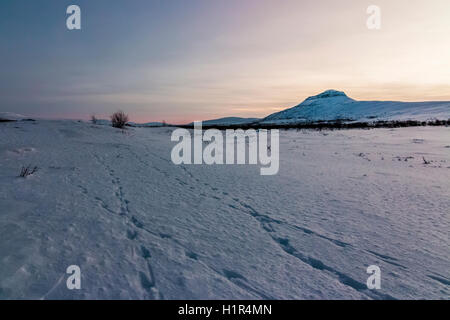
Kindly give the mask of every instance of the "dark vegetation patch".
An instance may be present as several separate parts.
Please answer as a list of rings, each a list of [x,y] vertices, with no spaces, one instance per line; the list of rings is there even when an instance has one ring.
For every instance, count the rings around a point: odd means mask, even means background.
[[[342,120],[306,122],[287,124],[272,124],[256,123],[227,125],[203,125],[204,130],[215,128],[214,129],[224,130],[229,129],[276,129],[299,129],[329,130],[352,129],[363,129],[386,128],[418,127],[423,126],[450,126],[450,119],[446,120],[416,121],[418,120],[392,121],[358,122],[352,122],[351,119],[340,119]],[[194,125],[184,125],[174,126],[177,127],[191,129]]]

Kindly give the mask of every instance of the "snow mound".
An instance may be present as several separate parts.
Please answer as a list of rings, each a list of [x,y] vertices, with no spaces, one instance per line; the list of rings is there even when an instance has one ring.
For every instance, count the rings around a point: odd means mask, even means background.
[[[22,115],[10,112],[0,112],[0,120],[9,121],[15,121],[22,120],[26,119],[26,117]]]
[[[14,155],[18,155],[22,156],[27,154],[28,153],[36,152],[36,149],[32,147],[23,147],[21,148],[17,148],[10,150],[8,150],[8,153]]]

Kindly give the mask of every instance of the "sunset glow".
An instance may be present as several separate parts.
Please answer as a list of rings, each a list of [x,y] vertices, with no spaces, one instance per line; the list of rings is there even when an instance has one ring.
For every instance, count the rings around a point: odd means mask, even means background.
[[[79,1],[83,14],[83,28],[77,32],[69,32],[64,27],[64,10],[69,1],[2,1],[0,15],[2,78],[1,82],[2,109],[30,115],[47,117],[88,118],[92,112],[105,117],[118,108],[127,110],[133,120],[139,122],[164,120],[175,123],[229,116],[260,117],[297,104],[310,96],[328,89],[342,90],[357,100],[400,100],[405,101],[450,100],[450,2],[446,0],[420,1],[396,1],[380,0],[376,3],[382,10],[382,30],[369,30],[366,25],[368,2],[355,0],[334,1],[254,0],[209,1],[203,0],[177,1],[135,1],[131,2]]]

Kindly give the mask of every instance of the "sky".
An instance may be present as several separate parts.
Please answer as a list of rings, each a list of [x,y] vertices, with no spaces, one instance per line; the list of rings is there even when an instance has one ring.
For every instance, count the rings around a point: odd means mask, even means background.
[[[411,101],[450,100],[450,0],[339,0],[94,0],[0,0],[0,112],[7,111],[37,117],[87,119],[93,114],[102,119],[121,108],[136,122],[165,121],[169,123],[183,123],[229,116],[262,117],[298,104],[308,97],[329,89],[345,91],[349,97],[360,100],[392,100]],[[66,26],[66,8],[73,3],[81,8],[81,30],[68,30]],[[370,4],[381,8],[381,30],[369,30],[366,24],[369,15],[366,11]]]

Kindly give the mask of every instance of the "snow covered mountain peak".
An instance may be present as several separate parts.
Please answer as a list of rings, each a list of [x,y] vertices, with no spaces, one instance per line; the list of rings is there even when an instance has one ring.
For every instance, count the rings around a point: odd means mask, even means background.
[[[445,120],[450,118],[450,102],[441,101],[417,102],[376,101],[358,101],[348,97],[344,92],[335,90],[328,90],[317,95],[309,97],[300,104],[294,107],[273,114],[263,119],[262,123],[287,123],[306,122],[323,121],[346,120],[370,121],[379,120],[416,120],[423,121],[436,119]]]
[[[356,101],[347,96],[344,92],[335,90],[327,90],[315,96],[310,96],[300,104],[294,107],[271,115],[265,118],[263,121],[268,122],[283,120],[300,120],[304,121],[311,120],[322,120],[322,118],[327,118],[335,114],[338,109],[340,109],[346,105]]]
[[[348,97],[344,92],[330,89],[332,90],[327,90],[317,95],[307,98],[306,100],[312,100],[328,98],[341,97]]]
[[[327,90],[317,95],[309,97],[303,102],[299,105],[298,106],[312,105],[319,104],[319,105],[324,104],[335,104],[340,103],[338,104],[349,102],[353,102],[354,100],[348,97],[344,92],[335,90]]]

